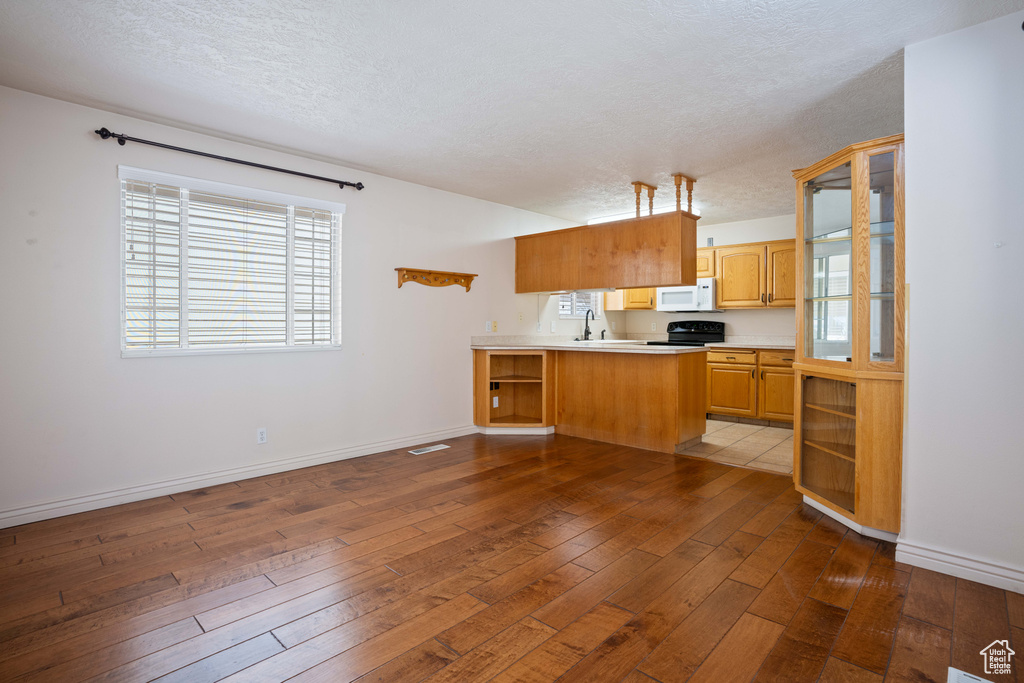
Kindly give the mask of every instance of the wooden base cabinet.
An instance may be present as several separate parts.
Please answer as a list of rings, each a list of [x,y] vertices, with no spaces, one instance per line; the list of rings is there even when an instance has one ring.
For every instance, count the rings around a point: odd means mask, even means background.
[[[793,352],[770,350],[730,350],[726,351],[709,351],[707,378],[707,413],[787,422],[793,420],[794,393]]]
[[[709,351],[708,356],[707,381],[707,411],[711,413],[756,418],[757,408],[756,352],[751,351],[731,351],[727,352]]]
[[[799,407],[795,424],[796,443],[794,473],[797,489],[860,525],[898,533],[900,521],[900,503],[901,461],[889,455],[900,450],[902,441],[902,381],[834,376],[808,370],[797,371],[797,399]]]
[[[474,423],[479,426],[494,427],[544,427],[553,425],[554,409],[554,373],[555,353],[542,350],[474,350]]]

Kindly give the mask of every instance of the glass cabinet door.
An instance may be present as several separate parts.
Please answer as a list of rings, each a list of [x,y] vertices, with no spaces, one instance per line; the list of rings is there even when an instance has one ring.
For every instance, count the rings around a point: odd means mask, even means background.
[[[851,161],[816,176],[804,184],[804,204],[803,208],[805,309],[804,313],[804,355],[809,358],[848,362],[852,360],[853,271],[852,224],[852,174]]]
[[[895,197],[895,183],[894,152],[869,156],[870,193],[869,197],[870,217],[870,261],[869,265],[870,299],[870,351],[869,362],[892,362],[895,356]]]

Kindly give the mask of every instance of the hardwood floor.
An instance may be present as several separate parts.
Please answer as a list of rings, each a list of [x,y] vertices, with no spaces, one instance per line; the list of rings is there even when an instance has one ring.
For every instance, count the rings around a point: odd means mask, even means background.
[[[0,681],[516,681],[944,681],[949,664],[994,681],[1017,680],[1015,676],[984,676],[979,649],[1004,638],[1024,653],[1024,596],[896,563],[893,546],[860,536],[801,503],[788,477],[701,460],[564,437],[467,437],[448,441],[452,448],[419,456],[395,451],[0,530]]]

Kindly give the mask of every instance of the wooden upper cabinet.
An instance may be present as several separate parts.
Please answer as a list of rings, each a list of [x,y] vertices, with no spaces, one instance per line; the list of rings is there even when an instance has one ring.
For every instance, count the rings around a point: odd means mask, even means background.
[[[517,293],[526,292],[568,290],[580,289],[579,254],[582,234],[577,230],[568,230],[524,236],[516,239],[515,289]]]
[[[764,284],[766,280],[766,248],[764,244],[754,244],[735,247],[716,248],[716,269],[718,281],[717,290],[717,308],[758,307],[763,306],[767,299]]]
[[[715,249],[711,248],[701,248],[696,251],[697,256],[696,259],[696,276],[699,278],[715,277]]]
[[[772,243],[767,245],[767,305],[771,307],[795,307],[797,293],[796,282],[796,246],[795,241],[787,241],[780,243]]]
[[[696,217],[686,212],[674,212],[663,214],[545,233],[516,237],[516,293],[587,289],[620,288],[626,289],[696,284]]]
[[[635,288],[631,289],[623,290],[622,308],[625,310],[652,310],[655,306],[654,298],[656,294],[656,288]]]
[[[777,241],[745,244],[716,248],[717,308],[727,308],[795,307],[796,291],[796,245],[794,240]]]

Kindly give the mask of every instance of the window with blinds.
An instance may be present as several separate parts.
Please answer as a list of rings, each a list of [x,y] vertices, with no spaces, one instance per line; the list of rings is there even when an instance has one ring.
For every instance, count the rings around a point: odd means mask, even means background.
[[[603,292],[570,292],[559,295],[559,318],[584,318],[588,309],[593,311],[593,317],[599,317],[602,309]]]
[[[339,301],[340,216],[344,206],[122,167],[123,283],[123,324],[122,347],[124,355],[151,355],[159,353],[289,349],[338,346],[340,342]]]

